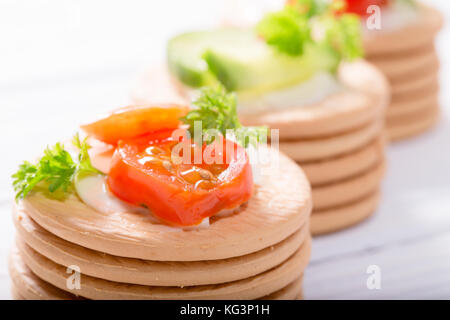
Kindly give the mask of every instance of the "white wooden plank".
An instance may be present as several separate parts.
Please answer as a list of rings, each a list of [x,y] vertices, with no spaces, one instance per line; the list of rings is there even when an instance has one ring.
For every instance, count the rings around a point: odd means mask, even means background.
[[[10,289],[10,284],[11,282],[8,274],[0,274],[0,300],[10,300],[12,299]]]
[[[304,287],[305,291],[305,297],[309,299],[400,299],[407,298],[414,299],[421,298],[450,299],[449,291],[450,283],[450,248],[448,244],[450,240],[450,232],[440,236],[416,242],[407,242],[386,246],[373,251],[363,251],[320,263],[311,263],[307,270]],[[380,267],[381,273],[381,290],[368,290],[366,283],[368,275],[366,271],[369,265],[376,265]]]

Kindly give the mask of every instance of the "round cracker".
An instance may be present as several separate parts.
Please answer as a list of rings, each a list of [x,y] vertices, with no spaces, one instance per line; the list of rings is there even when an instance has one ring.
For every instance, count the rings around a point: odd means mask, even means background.
[[[430,39],[436,35],[443,26],[443,17],[441,13],[435,9],[422,4],[420,4],[420,16],[416,22],[397,30],[388,32],[383,30],[373,31],[367,34],[364,40],[364,46],[367,57],[369,57],[397,52],[407,52],[423,46],[429,43]]]
[[[15,256],[10,258],[10,268],[16,270],[20,270],[22,271],[15,276],[16,283],[21,283],[26,285],[17,286],[14,282],[11,289],[13,298],[17,300],[26,300],[25,296],[28,296],[28,299],[37,300],[69,300],[84,299],[59,289],[37,277],[28,267],[23,261],[15,247],[14,246]],[[282,300],[299,299],[302,295],[302,291],[303,275],[280,290],[259,299],[268,300]]]
[[[360,175],[356,177],[342,181],[335,182],[335,183],[318,187],[312,189],[313,201],[314,207],[313,214],[317,211],[328,209],[341,206],[355,202],[359,199],[363,198],[372,193],[379,188],[380,184],[385,172],[385,164],[383,160],[374,167]]]
[[[431,107],[435,107],[435,106],[439,105],[439,98],[437,92],[435,93],[429,94],[419,98],[403,101],[393,102],[387,111],[386,115],[387,119],[393,119],[398,118],[409,115],[409,114],[419,112],[426,110]]]
[[[413,99],[419,99],[424,95],[430,92],[435,92],[439,91],[439,87],[440,87],[437,77],[436,76],[433,80],[423,84],[422,86],[414,90],[412,90],[401,92],[393,92],[391,101],[399,102],[402,101],[407,101]]]
[[[375,67],[364,61],[341,64],[338,75],[339,79],[348,89],[330,96],[319,103],[307,106],[270,111],[256,115],[240,116],[242,122],[247,125],[266,125],[271,128],[278,129],[280,140],[288,140],[301,138],[324,137],[341,133],[358,128],[376,118],[383,113],[389,99],[389,87],[386,79]]]
[[[117,257],[82,247],[59,238],[42,228],[29,217],[24,211],[13,213],[13,219],[19,235],[29,246],[42,255],[58,264],[65,266],[78,265],[84,274],[98,278],[117,282],[156,286],[190,286],[223,283],[247,278],[268,270],[280,264],[291,256],[301,245],[309,234],[309,227],[305,226],[281,242],[257,252],[243,256],[221,260],[185,262],[166,262]]]
[[[436,60],[429,64],[425,66],[418,66],[410,71],[401,76],[394,78],[389,79],[391,86],[395,86],[399,84],[400,83],[404,83],[408,81],[408,79],[416,79],[420,77],[420,76],[428,73],[429,74],[433,73],[438,74],[440,70],[440,63],[437,57]]]
[[[353,152],[337,157],[324,159],[319,161],[304,163],[300,165],[308,178],[313,188],[322,185],[357,176],[359,174],[368,170],[381,160],[384,153],[385,137],[384,134],[378,137],[367,145]]]
[[[402,119],[388,120],[387,123],[387,131],[390,141],[396,141],[412,137],[418,135],[427,131],[434,127],[437,122],[439,118],[439,106],[434,108],[429,108],[424,111],[418,112],[408,116],[404,116]]]
[[[414,103],[411,108],[400,109],[395,113],[391,113],[387,114],[387,121],[391,123],[397,121],[401,121],[406,118],[406,119],[419,113],[421,114],[426,113],[439,108],[439,101],[438,97],[434,97],[434,99],[430,99],[427,103],[423,103],[419,104],[420,103]]]
[[[293,159],[298,162],[313,161],[335,157],[349,153],[362,147],[368,144],[381,134],[384,126],[382,118],[380,118],[359,129],[342,134],[325,138],[311,139],[306,139],[295,141],[280,141],[279,146],[280,150]]]
[[[438,96],[439,94],[439,89],[440,91],[439,85],[433,84],[434,85],[428,87],[422,88],[418,90],[415,92],[413,92],[408,95],[402,95],[398,97],[393,97],[387,111],[389,111],[389,108],[394,108],[399,105],[409,104],[411,101],[415,101],[422,100],[426,97],[433,96]]]
[[[400,81],[406,80],[412,77],[416,77],[433,70],[437,72],[440,64],[434,45],[426,48],[427,49],[416,52],[403,55],[396,57],[388,56],[377,59],[371,59],[370,62],[382,71],[390,82],[393,83]]]
[[[16,288],[13,283],[11,286],[11,291],[10,289],[12,299],[15,300],[26,300],[19,292],[17,288]]]
[[[438,74],[435,72],[428,72],[430,73],[423,74],[416,78],[412,78],[407,80],[403,82],[399,82],[391,87],[391,92],[393,96],[408,95],[412,92],[417,92],[415,91],[420,90],[423,88],[427,88],[439,82],[438,78]]]
[[[22,297],[27,300],[66,300],[77,299],[77,297],[69,293],[55,287],[42,280],[33,273],[23,261],[16,246],[14,246],[11,251],[9,258],[9,273],[13,282],[13,286]]]
[[[125,300],[145,300],[149,299],[162,300],[168,299],[172,300],[191,299],[234,299],[238,300],[247,299],[257,299],[279,290],[286,286],[302,274],[307,265],[310,255],[311,240],[308,238],[301,248],[282,264],[266,272],[246,279],[221,284],[200,286],[182,287],[170,287],[148,286],[118,283],[91,277],[83,274],[81,276],[80,289],[68,289],[66,267],[59,265],[39,254],[21,240],[17,241],[20,251],[20,255],[26,264],[38,277],[60,289],[68,291],[90,299]]]
[[[303,276],[303,275],[285,287],[271,294],[261,298],[258,300],[297,300],[299,296],[303,295],[302,294]]]
[[[63,201],[49,199],[40,193],[31,194],[19,203],[20,210],[24,210],[33,220],[50,232],[63,239],[87,248],[117,256],[160,261],[194,261],[224,259],[249,254],[277,244],[301,228],[308,221],[312,205],[310,186],[303,172],[295,162],[277,152],[274,156],[278,157],[278,163],[274,167],[271,174],[261,175],[261,185],[257,186],[251,199],[239,212],[227,217],[213,217],[209,228],[185,231],[168,231],[159,224],[155,224],[146,214],[126,213],[103,213],[95,211],[83,203],[75,196],[70,196]]]
[[[311,232],[314,236],[334,232],[354,225],[368,218],[377,208],[379,201],[379,193],[375,192],[369,196],[354,203],[346,206],[320,211],[314,212],[311,218]]]
[[[430,38],[428,42],[421,46],[413,49],[411,50],[394,52],[390,52],[383,55],[371,56],[369,56],[369,60],[372,64],[372,61],[376,62],[379,61],[384,61],[388,60],[397,59],[401,60],[401,59],[410,57],[415,56],[421,56],[427,53],[435,51],[435,40],[434,38]]]

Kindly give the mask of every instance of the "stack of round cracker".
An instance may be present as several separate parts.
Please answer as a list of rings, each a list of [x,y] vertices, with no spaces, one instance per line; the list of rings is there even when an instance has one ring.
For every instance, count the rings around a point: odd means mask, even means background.
[[[146,213],[102,213],[89,208],[74,195],[62,200],[52,200],[38,192],[31,194],[17,204],[12,215],[17,231],[17,240],[10,257],[9,267],[13,285],[12,290],[13,297],[17,299],[294,299],[301,298],[303,272],[309,260],[311,246],[309,219],[312,206],[310,186],[304,174],[293,161],[282,155],[279,159],[279,173],[271,175],[263,175],[251,199],[235,213],[211,218],[209,227],[193,229],[181,229],[159,224]]]
[[[438,11],[420,4],[420,18],[414,23],[395,31],[370,31],[365,40],[367,59],[381,70],[387,77],[391,85],[392,96],[391,103],[386,113],[386,127],[391,140],[399,140],[419,134],[433,127],[438,118],[439,112],[439,84],[438,80],[439,62],[434,43],[435,37],[444,22],[442,16]]]
[[[385,170],[384,143],[384,112],[389,100],[388,83],[382,74],[374,67],[363,61],[341,65],[338,76],[345,89],[313,105],[291,108],[280,111],[273,111],[241,119],[245,123],[251,125],[267,125],[271,128],[279,130],[279,149],[300,164],[312,185],[313,203],[313,211],[311,219],[311,228],[313,235],[332,232],[352,225],[363,220],[376,210],[379,199],[379,187]],[[272,135],[272,145],[275,143]]]

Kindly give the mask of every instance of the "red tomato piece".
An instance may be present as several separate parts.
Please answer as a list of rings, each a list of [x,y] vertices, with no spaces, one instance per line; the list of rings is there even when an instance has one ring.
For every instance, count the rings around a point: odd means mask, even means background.
[[[223,210],[235,208],[249,200],[253,187],[252,171],[245,149],[234,143],[224,139],[219,142],[228,147],[214,149],[215,145],[197,147],[191,140],[173,138],[171,130],[165,130],[143,136],[135,139],[119,141],[117,148],[112,158],[110,170],[107,180],[109,188],[117,197],[132,204],[146,206],[158,217],[167,223],[179,226],[189,226],[199,224],[203,219],[211,216]],[[203,157],[199,161],[195,159],[195,152],[216,156],[215,150],[220,152],[214,163]],[[180,152],[176,153],[173,148],[181,146],[185,146]],[[222,161],[218,159],[228,159],[228,161]]]
[[[390,0],[345,0],[346,4],[347,4],[346,11],[349,12],[357,14],[361,16],[367,16],[367,8],[371,5],[376,5],[380,7],[383,7],[389,5]]]
[[[187,114],[189,107],[173,104],[169,104],[165,105],[161,104],[160,105],[140,106],[131,106],[119,109],[111,113],[105,117],[97,121],[81,126],[82,129],[89,135],[103,142],[114,145],[121,139],[131,139],[152,132],[158,131],[164,129],[176,129],[180,124],[180,118]]]

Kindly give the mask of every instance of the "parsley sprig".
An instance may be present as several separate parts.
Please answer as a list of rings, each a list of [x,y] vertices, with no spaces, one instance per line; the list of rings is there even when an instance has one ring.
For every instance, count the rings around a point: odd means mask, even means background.
[[[323,41],[326,45],[330,46],[339,57],[341,59],[351,61],[363,56],[363,46],[361,32],[360,18],[355,14],[347,13],[343,13],[346,4],[341,1],[334,1],[327,11],[319,19],[319,21],[323,27],[325,35]]]
[[[264,141],[267,136],[267,127],[247,127],[242,125],[239,120],[237,110],[237,98],[235,94],[228,92],[222,85],[218,84],[214,86],[202,88],[199,96],[193,103],[194,108],[184,117],[180,119],[189,126],[189,131],[194,140],[199,138],[194,136],[196,122],[201,123],[202,136],[201,134],[202,141],[208,144],[214,141],[216,135],[211,133],[217,132],[226,138],[231,129],[237,142],[246,148],[250,143],[254,143]]]
[[[79,150],[77,166],[76,170],[75,175],[96,174],[101,173],[100,171],[93,167],[89,156],[88,151],[91,147],[87,142],[87,137],[82,141],[80,140],[78,132],[72,140],[72,144]]]
[[[16,192],[16,200],[24,198],[34,189],[42,183],[46,185],[50,194],[54,193],[59,190],[66,192],[72,191],[73,181],[78,174],[101,173],[92,166],[88,153],[90,147],[86,141],[86,139],[81,142],[77,133],[73,140],[74,146],[78,148],[79,152],[77,161],[74,160],[68,151],[64,149],[64,145],[60,143],[56,143],[53,147],[46,147],[44,154],[35,164],[25,161],[19,167],[18,171],[12,175],[13,181],[13,186]]]
[[[286,6],[281,11],[269,13],[256,25],[256,32],[265,40],[268,45],[272,46],[279,52],[292,56],[298,56],[303,53],[303,49],[307,44],[315,45],[322,44],[328,47],[342,60],[352,60],[361,57],[363,53],[359,17],[356,15],[344,12],[345,6],[345,2],[337,0],[329,2],[322,0],[292,0],[287,2]],[[323,37],[319,39],[313,35],[316,28],[323,30]]]
[[[323,14],[327,9],[329,4],[326,0],[287,0],[286,5],[293,8],[299,12],[299,13],[308,17],[309,18]]]
[[[267,14],[257,25],[256,29],[259,35],[263,37],[267,43],[275,48],[279,51],[292,56],[302,55],[305,43],[310,42],[310,28],[308,24],[308,17],[305,15],[299,14],[297,10],[287,5],[283,10]]]

